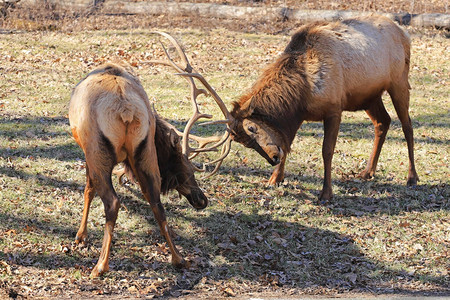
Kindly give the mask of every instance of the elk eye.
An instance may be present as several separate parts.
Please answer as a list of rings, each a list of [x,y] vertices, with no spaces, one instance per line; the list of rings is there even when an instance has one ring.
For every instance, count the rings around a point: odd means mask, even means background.
[[[248,131],[252,133],[256,133],[256,128],[253,126],[248,126]]]

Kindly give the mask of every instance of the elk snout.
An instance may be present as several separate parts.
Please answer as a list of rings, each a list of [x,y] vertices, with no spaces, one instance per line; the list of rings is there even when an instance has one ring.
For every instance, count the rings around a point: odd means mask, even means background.
[[[282,149],[278,146],[271,144],[273,145],[268,145],[266,149],[265,150],[268,156],[270,157],[271,161],[268,162],[273,166],[274,166],[280,163],[284,155],[284,153]]]
[[[200,210],[206,208],[208,204],[208,199],[204,194],[200,188],[194,188],[196,189],[192,189],[190,194],[185,195],[186,198],[193,207]]]

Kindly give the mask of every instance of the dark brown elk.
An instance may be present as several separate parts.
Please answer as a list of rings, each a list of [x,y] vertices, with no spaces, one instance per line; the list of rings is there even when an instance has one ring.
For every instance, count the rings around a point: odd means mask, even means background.
[[[273,165],[277,165],[268,183],[273,184],[283,181],[286,158],[297,131],[304,121],[324,121],[324,137],[322,151],[324,166],[324,176],[323,187],[318,199],[327,200],[332,197],[331,176],[331,164],[343,111],[365,110],[375,126],[375,136],[374,145],[367,166],[360,176],[366,179],[374,175],[379,155],[391,121],[382,101],[382,92],[387,91],[391,98],[401,123],[408,147],[409,162],[408,185],[415,185],[419,179],[414,166],[413,139],[413,131],[409,113],[409,88],[408,77],[410,61],[410,40],[403,30],[387,18],[379,16],[370,16],[329,23],[315,23],[304,26],[294,35],[282,54],[274,63],[268,66],[249,92],[236,102],[231,114],[235,121],[230,125],[232,138],[246,146],[254,149]]]
[[[153,113],[147,96],[139,80],[133,73],[130,67],[114,64],[107,64],[94,70],[75,87],[70,100],[69,119],[72,132],[75,139],[84,152],[86,160],[86,185],[84,193],[84,207],[82,221],[76,237],[76,243],[84,243],[87,235],[87,221],[90,204],[94,196],[98,194],[103,202],[105,211],[106,219],[102,248],[98,262],[90,275],[96,277],[109,270],[109,258],[112,235],[120,205],[118,197],[113,187],[111,177],[114,166],[123,161],[139,184],[145,199],[149,202],[162,234],[165,238],[172,254],[172,264],[178,267],[185,267],[187,263],[176,248],[171,237],[164,210],[160,200],[160,193],[165,193],[171,189],[175,189],[187,198],[193,207],[200,209],[207,207],[208,200],[197,184],[192,166],[182,151],[178,135],[168,124]]]

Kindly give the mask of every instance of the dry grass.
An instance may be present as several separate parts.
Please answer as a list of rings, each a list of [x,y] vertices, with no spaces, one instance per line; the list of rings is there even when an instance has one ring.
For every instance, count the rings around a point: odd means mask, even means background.
[[[136,186],[116,187],[124,205],[119,214],[112,252],[111,271],[104,278],[91,280],[88,276],[98,257],[104,222],[102,203],[97,197],[94,201],[90,221],[89,247],[78,249],[72,244],[80,219],[84,173],[83,155],[70,136],[67,118],[67,106],[71,89],[89,70],[105,61],[123,59],[135,65],[145,87],[160,114],[179,125],[188,118],[187,88],[183,80],[175,77],[166,69],[149,67],[144,61],[161,53],[151,31],[157,29],[170,31],[181,41],[193,63],[213,85],[228,105],[249,87],[265,64],[273,60],[289,39],[289,29],[277,35],[237,31],[236,27],[219,28],[215,25],[202,28],[187,27],[179,19],[167,20],[166,26],[156,26],[147,19],[141,29],[130,29],[138,20],[121,17],[92,17],[83,25],[90,28],[105,20],[119,28],[114,30],[16,32],[0,35],[0,214],[0,295],[35,297],[66,297],[185,296],[205,298],[239,295],[336,295],[342,293],[359,296],[383,294],[421,295],[449,295],[449,248],[450,244],[448,107],[449,81],[448,42],[439,31],[418,31],[410,28],[413,43],[411,115],[415,131],[417,167],[421,181],[416,188],[406,188],[406,147],[400,125],[388,98],[384,101],[394,121],[381,154],[376,179],[362,182],[353,176],[365,165],[372,143],[373,129],[370,121],[363,112],[345,113],[333,163],[334,200],[325,204],[316,201],[321,184],[322,168],[321,154],[322,126],[317,123],[306,123],[299,132],[287,164],[287,175],[284,184],[274,188],[264,185],[272,170],[257,154],[235,143],[218,176],[200,182],[212,204],[202,212],[194,211],[185,200],[172,194],[164,198],[169,221],[178,235],[176,244],[193,263],[192,269],[179,271],[171,267],[168,250],[159,234],[149,206],[144,202]],[[210,100],[204,101],[203,110],[218,112]]]

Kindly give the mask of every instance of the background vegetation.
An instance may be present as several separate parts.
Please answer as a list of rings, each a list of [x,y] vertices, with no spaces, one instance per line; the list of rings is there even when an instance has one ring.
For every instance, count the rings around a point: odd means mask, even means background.
[[[388,97],[384,101],[393,121],[381,155],[376,177],[366,182],[354,177],[365,165],[372,146],[373,126],[364,112],[344,113],[333,163],[334,200],[322,204],[316,199],[321,187],[323,170],[321,156],[322,126],[319,122],[302,125],[288,158],[286,180],[278,187],[265,186],[273,169],[255,153],[234,143],[231,153],[216,176],[200,182],[209,197],[211,206],[202,211],[196,211],[174,193],[163,198],[169,221],[177,236],[176,245],[192,263],[192,268],[179,271],[170,266],[170,254],[158,229],[148,204],[143,201],[138,187],[131,184],[120,186],[114,181],[123,204],[116,227],[109,273],[99,279],[89,279],[89,272],[98,259],[104,223],[103,206],[98,197],[94,200],[89,221],[89,245],[79,249],[72,243],[81,218],[84,182],[84,156],[70,135],[67,117],[68,102],[73,86],[94,67],[106,61],[125,60],[134,66],[159,114],[181,127],[191,114],[186,83],[166,68],[149,66],[145,61],[162,55],[157,39],[150,31],[162,30],[172,33],[182,44],[192,63],[216,89],[228,106],[250,87],[265,65],[273,60],[283,49],[298,24],[253,22],[240,23],[227,20],[193,20],[188,17],[122,16],[91,15],[73,18],[28,18],[15,16],[4,20],[0,43],[0,296],[22,297],[150,297],[161,296],[203,298],[248,295],[366,295],[389,294],[416,295],[449,295],[450,218],[449,209],[449,42],[442,31],[405,28],[412,35],[411,96],[411,115],[415,132],[417,169],[420,177],[419,186],[406,188],[407,152],[401,127]],[[205,98],[201,104],[202,111],[220,115],[212,100]],[[210,134],[223,128],[197,129],[198,134]]]

